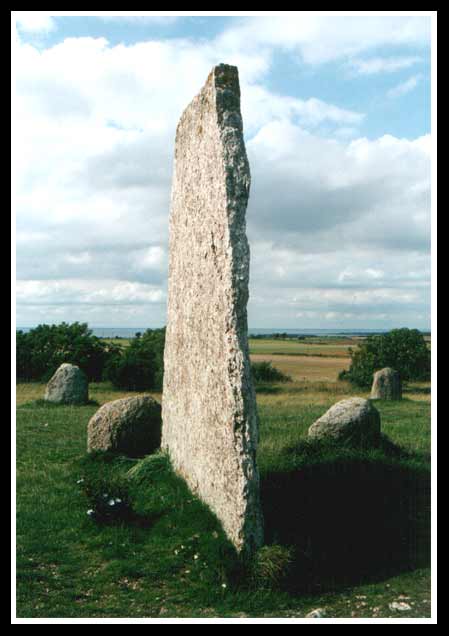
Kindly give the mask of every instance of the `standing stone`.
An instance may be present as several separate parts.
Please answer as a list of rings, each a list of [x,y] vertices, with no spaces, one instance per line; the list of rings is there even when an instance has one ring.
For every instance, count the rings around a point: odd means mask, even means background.
[[[251,554],[263,541],[262,517],[259,496],[259,477],[256,462],[256,448],[258,440],[258,421],[255,396],[251,375],[247,337],[247,312],[249,269],[249,248],[246,236],[245,216],[250,184],[250,175],[243,137],[238,72],[236,67],[221,64],[213,68],[204,87],[183,113],[177,128],[170,222],[170,248],[167,322],[162,410],[162,448],[168,451],[174,468],[186,481],[190,487],[216,514],[229,538],[240,553]]]
[[[373,382],[371,393],[371,399],[392,400],[398,400],[402,399],[402,386],[400,372],[388,367],[375,372]]]
[[[68,404],[85,404],[88,400],[88,381],[86,375],[78,366],[67,363],[62,363],[50,380],[47,385],[44,399],[53,403]]]
[[[363,398],[355,397],[339,401],[335,404],[309,428],[308,434],[310,438],[319,439],[328,439],[346,446],[366,448],[379,445],[381,429],[380,414],[370,401]]]

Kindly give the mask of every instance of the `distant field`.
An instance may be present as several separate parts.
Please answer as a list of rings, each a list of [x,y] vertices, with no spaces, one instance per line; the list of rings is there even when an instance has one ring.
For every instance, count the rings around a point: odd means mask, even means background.
[[[348,351],[351,346],[354,348],[358,345],[356,341],[345,339],[338,340],[331,338],[327,339],[318,339],[310,341],[267,339],[249,339],[250,354],[276,354],[333,357],[348,357]]]
[[[134,339],[126,338],[99,338],[103,341],[109,344],[125,347],[129,346],[130,342]]]
[[[267,354],[251,354],[250,357],[253,362],[267,361],[271,361],[273,365],[279,369],[284,373],[290,376],[296,381],[324,381],[335,382],[340,371],[349,368],[350,362],[350,358],[334,357],[294,356],[288,355],[278,355],[266,353]]]
[[[308,337],[303,340],[293,339],[256,339],[249,338],[249,346],[251,354],[274,354],[306,356],[316,356],[344,358],[349,357],[349,348],[355,349],[366,338],[359,336],[355,336],[350,338],[324,337],[314,338]],[[100,338],[105,342],[124,347],[128,347],[132,339],[128,338]],[[425,339],[430,349],[431,343],[430,336],[425,336]]]

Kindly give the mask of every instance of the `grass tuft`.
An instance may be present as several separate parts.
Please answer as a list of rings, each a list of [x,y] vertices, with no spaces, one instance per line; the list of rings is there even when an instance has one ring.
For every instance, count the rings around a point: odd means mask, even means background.
[[[136,462],[137,463],[128,470],[127,475],[130,479],[140,482],[147,480],[153,480],[162,476],[170,469],[170,464],[168,456],[161,452],[147,456]]]
[[[249,576],[251,581],[256,588],[275,590],[284,587],[290,576],[295,557],[293,548],[286,546],[273,544],[275,545],[264,546],[258,550],[250,567]]]

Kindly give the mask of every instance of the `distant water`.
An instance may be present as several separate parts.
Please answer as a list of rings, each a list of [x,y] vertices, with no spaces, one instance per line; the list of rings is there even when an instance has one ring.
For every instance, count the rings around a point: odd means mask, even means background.
[[[355,335],[367,335],[381,333],[387,333],[390,329],[324,329],[302,328],[294,329],[290,328],[286,329],[278,328],[249,328],[248,333],[251,335],[263,335],[285,333],[289,335],[308,336],[329,336],[344,335],[348,336]],[[91,327],[93,334],[102,338],[113,338],[117,336],[121,338],[133,338],[137,332],[144,333],[147,327]],[[31,327],[17,327],[24,332],[30,331]]]

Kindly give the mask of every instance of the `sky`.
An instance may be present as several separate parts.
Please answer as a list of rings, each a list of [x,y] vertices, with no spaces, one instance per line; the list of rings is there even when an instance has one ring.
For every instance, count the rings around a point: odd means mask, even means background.
[[[431,20],[429,16],[328,15],[310,12],[261,16],[110,16],[50,15],[45,12],[12,12],[15,20],[13,51],[13,163],[16,228],[17,326],[80,321],[95,327],[157,327],[166,324],[168,229],[175,129],[182,111],[202,87],[211,68],[219,62],[238,65],[245,139],[252,177],[246,228],[251,250],[249,328],[430,328],[431,140],[430,82]]]

